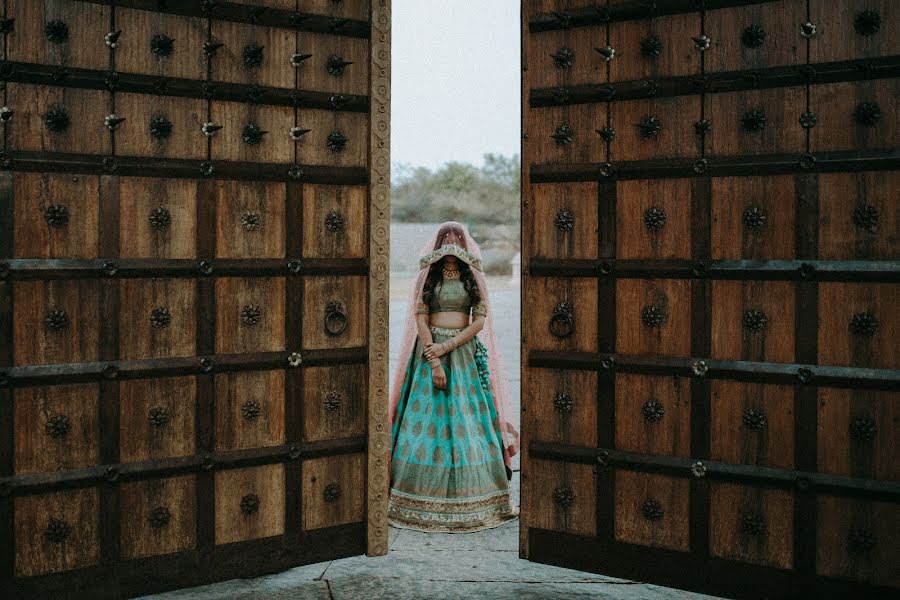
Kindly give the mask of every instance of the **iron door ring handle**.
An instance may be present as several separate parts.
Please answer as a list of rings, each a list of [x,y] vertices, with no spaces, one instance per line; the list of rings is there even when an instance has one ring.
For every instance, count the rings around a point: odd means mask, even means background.
[[[563,300],[555,305],[549,324],[550,333],[557,337],[562,338],[570,336],[574,330],[574,308],[568,300]]]
[[[347,328],[348,320],[342,306],[339,302],[331,302],[326,306],[325,313],[324,326],[327,333],[334,336],[340,335]],[[335,322],[339,323],[335,328],[334,324]]]

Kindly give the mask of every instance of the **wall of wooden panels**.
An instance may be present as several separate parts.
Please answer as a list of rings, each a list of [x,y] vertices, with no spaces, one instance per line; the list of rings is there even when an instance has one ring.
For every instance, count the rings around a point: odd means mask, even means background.
[[[121,597],[271,571],[331,558],[386,551],[384,438],[381,421],[369,439],[370,421],[386,414],[387,289],[389,2],[312,1],[150,3],[137,0],[5,0],[2,5],[3,145],[0,199],[0,587],[15,597],[57,596]]]
[[[897,526],[900,484],[893,458],[900,393],[897,304],[900,299],[900,232],[897,225],[900,154],[897,123],[900,67],[900,14],[895,3],[874,0],[660,1],[529,0],[522,3],[523,321],[522,377],[523,449],[521,555],[529,559],[732,597],[867,597],[896,594]]]

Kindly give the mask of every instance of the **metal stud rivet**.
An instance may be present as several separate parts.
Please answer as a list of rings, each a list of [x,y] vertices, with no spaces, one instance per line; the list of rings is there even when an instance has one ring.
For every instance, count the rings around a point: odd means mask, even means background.
[[[45,36],[49,42],[56,44],[62,44],[68,41],[69,37],[69,30],[67,24],[60,20],[52,20],[45,23],[44,30]]]
[[[69,327],[69,320],[67,312],[63,309],[51,309],[46,312],[45,319],[45,326],[52,331],[56,332],[60,332]]]
[[[564,123],[557,127],[553,134],[551,136],[559,146],[566,146],[573,143],[575,135],[574,129],[569,125]]]
[[[661,40],[658,35],[652,34],[640,41],[640,47],[642,56],[650,58],[651,57],[656,57],[660,56],[662,48]]]
[[[259,511],[260,503],[259,497],[255,494],[246,494],[241,498],[240,505],[240,509],[243,514],[248,516]]]
[[[551,54],[555,67],[559,69],[569,69],[573,66],[575,59],[575,52],[570,48],[564,47]]]
[[[342,494],[342,490],[340,485],[336,483],[331,483],[325,486],[323,493],[323,496],[326,502],[336,502],[340,498]]]
[[[556,394],[553,402],[554,408],[556,411],[562,414],[568,414],[572,412],[574,408],[574,401],[568,393],[560,392]]]
[[[336,412],[341,408],[342,404],[341,394],[336,390],[332,390],[326,393],[323,405],[326,411],[331,412]]]
[[[662,505],[658,500],[651,498],[647,498],[642,505],[641,511],[644,518],[649,521],[657,521],[662,519],[664,515],[664,510]]]
[[[169,327],[172,319],[170,311],[165,307],[156,307],[150,312],[149,320],[152,328],[160,329]]]
[[[151,528],[155,530],[161,529],[168,525],[171,519],[171,514],[167,507],[162,506],[158,506],[152,509],[148,517],[148,521]]]
[[[761,408],[749,407],[743,412],[742,421],[745,428],[750,431],[755,432],[761,431],[767,427],[767,415]]]
[[[553,494],[553,498],[556,503],[564,508],[571,506],[574,502],[575,498],[575,494],[571,488],[567,486],[559,486],[554,489]]]
[[[336,130],[329,133],[326,139],[326,144],[329,149],[334,152],[339,152],[344,149],[348,138],[341,132]]]
[[[557,213],[554,219],[554,226],[560,231],[572,231],[574,227],[575,216],[569,209],[560,209]]]
[[[45,425],[45,430],[48,436],[55,439],[64,436],[69,432],[71,424],[69,417],[62,414],[54,414],[49,417]]]
[[[263,61],[263,47],[257,44],[247,44],[241,54],[244,60],[244,66],[250,69],[254,69],[261,66]]]
[[[157,34],[152,36],[150,42],[150,49],[152,53],[158,57],[168,57],[174,52],[174,39],[164,34]]]
[[[261,415],[262,409],[260,402],[256,399],[247,399],[242,405],[240,411],[242,417],[246,420],[251,421],[257,418]]]
[[[655,398],[649,398],[642,406],[641,411],[645,421],[653,423],[659,422],[665,414],[664,408],[661,402]]]

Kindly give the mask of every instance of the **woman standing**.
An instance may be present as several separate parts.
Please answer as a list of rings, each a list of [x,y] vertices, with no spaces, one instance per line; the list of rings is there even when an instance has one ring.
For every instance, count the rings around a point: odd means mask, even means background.
[[[462,225],[454,220],[442,223],[422,249],[418,275],[408,298],[405,328],[391,392],[392,453],[389,519],[394,526],[428,531],[467,532],[494,527],[514,518],[517,513],[510,500],[511,458],[518,450],[518,431],[505,419],[508,412],[508,393],[492,319],[485,277],[481,270],[481,250]]]

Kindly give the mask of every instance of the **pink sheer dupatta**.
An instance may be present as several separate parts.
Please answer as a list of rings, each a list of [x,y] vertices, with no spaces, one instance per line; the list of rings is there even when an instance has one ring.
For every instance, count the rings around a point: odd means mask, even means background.
[[[404,315],[404,331],[401,339],[397,364],[392,377],[390,393],[389,422],[393,422],[406,369],[417,339],[416,310],[430,266],[436,260],[426,258],[441,246],[440,241],[447,230],[454,229],[461,238],[459,244],[471,258],[457,256],[470,266],[487,310],[484,326],[477,335],[487,349],[493,402],[499,418],[503,443],[504,464],[511,469],[511,459],[519,450],[519,433],[507,417],[510,413],[510,398],[506,372],[493,324],[493,313],[485,277],[481,269],[481,254],[480,249],[465,227],[457,221],[446,221],[439,226],[420,251],[420,269],[410,290]]]

